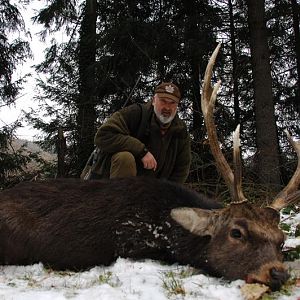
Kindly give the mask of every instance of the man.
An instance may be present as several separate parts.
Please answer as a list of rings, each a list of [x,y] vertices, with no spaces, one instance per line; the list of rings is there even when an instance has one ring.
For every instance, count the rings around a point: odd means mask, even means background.
[[[173,83],[162,83],[155,88],[155,93],[152,101],[144,104],[133,104],[113,114],[98,130],[95,137],[95,143],[101,151],[99,158],[94,169],[92,178],[95,178],[95,174],[105,177],[113,178],[118,177],[141,176],[150,176],[160,178],[164,178],[173,181],[183,183],[187,178],[189,171],[191,159],[190,140],[185,123],[181,120],[177,114],[178,105],[180,101],[181,95],[179,88]]]

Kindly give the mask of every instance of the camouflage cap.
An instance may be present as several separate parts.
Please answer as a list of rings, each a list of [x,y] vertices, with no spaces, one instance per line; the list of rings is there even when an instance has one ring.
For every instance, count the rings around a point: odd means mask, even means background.
[[[174,84],[170,82],[162,82],[162,83],[158,85],[155,89],[155,94],[158,94],[159,97],[167,98],[176,101],[178,104],[181,98],[181,94],[179,88]]]

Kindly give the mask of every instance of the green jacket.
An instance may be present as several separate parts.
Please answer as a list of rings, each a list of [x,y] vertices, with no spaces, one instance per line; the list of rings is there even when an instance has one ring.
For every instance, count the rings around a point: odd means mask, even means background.
[[[177,182],[183,183],[188,177],[191,159],[190,138],[185,123],[176,115],[171,124],[166,134],[162,136],[160,131],[160,127],[156,119],[151,102],[149,102],[141,105],[135,104],[131,105],[113,114],[98,130],[95,137],[95,143],[101,150],[100,159],[94,171],[104,177],[109,177],[111,155],[117,152],[124,151],[129,151],[135,156],[137,165],[137,176],[143,175],[166,179]],[[154,155],[158,165],[156,171],[144,169],[141,160],[145,147]],[[143,132],[141,133],[141,127]]]

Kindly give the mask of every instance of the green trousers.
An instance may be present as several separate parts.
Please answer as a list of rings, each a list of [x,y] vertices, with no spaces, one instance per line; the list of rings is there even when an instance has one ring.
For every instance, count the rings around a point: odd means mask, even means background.
[[[110,176],[110,178],[125,177],[129,177],[138,175],[137,174],[137,170],[135,158],[130,152],[125,151],[123,152],[119,152],[114,154],[111,159]]]

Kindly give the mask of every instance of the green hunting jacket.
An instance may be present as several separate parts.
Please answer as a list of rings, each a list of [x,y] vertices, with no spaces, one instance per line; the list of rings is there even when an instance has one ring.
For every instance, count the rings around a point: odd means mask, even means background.
[[[134,104],[124,108],[119,111],[114,113],[98,130],[95,137],[95,145],[99,147],[101,153],[100,158],[94,170],[95,173],[99,174],[103,177],[109,177],[111,155],[117,152],[126,151],[131,152],[136,159],[137,171],[137,176],[152,176],[158,178],[164,178],[173,181],[183,183],[187,179],[189,172],[191,160],[190,138],[185,123],[176,115],[166,133],[162,135],[160,130],[160,126],[156,118],[151,102],[143,104]],[[144,152],[145,148],[151,152],[157,161],[157,167],[156,171],[144,169],[142,164],[141,159],[145,154]]]

